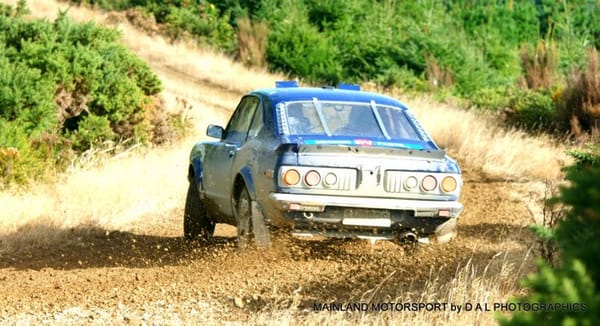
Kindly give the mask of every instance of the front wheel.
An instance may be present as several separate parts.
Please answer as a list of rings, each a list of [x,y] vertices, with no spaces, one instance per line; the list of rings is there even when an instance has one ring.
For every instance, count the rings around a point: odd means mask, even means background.
[[[186,198],[186,202],[184,212],[184,221],[183,225],[184,233],[184,238],[187,240],[197,240],[195,239],[207,240],[213,235],[215,227],[215,223],[209,219],[206,208],[200,199],[198,191],[192,181],[189,185]]]

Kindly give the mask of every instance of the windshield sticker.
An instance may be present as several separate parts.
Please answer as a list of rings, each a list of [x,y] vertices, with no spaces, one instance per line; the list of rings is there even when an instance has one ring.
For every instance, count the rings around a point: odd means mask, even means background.
[[[375,141],[367,139],[355,139],[351,140],[304,140],[303,143],[307,145],[345,145],[364,146],[387,147],[400,148],[421,150],[425,148],[420,144],[403,143],[397,142],[379,141]]]

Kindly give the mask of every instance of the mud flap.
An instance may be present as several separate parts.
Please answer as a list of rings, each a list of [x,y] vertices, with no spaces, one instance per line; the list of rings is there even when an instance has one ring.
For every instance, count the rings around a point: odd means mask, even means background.
[[[262,209],[259,204],[255,201],[251,201],[251,216],[254,235],[255,244],[258,246],[263,246],[263,247],[271,245],[270,234],[269,230],[265,222],[263,212],[262,214]]]
[[[457,218],[452,218],[444,223],[440,225],[436,228],[435,233],[432,238],[434,238],[432,242],[439,243],[446,243],[448,242],[457,236],[457,231],[456,226],[457,222]]]

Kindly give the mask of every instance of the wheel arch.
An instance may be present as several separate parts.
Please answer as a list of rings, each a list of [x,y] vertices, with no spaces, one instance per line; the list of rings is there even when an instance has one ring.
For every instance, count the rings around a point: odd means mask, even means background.
[[[200,161],[200,159],[196,158],[190,162],[188,169],[188,173],[187,177],[189,182],[190,182],[194,181],[197,188],[200,189],[201,182],[202,176],[202,165]]]
[[[249,166],[244,166],[236,176],[235,178],[233,190],[233,198],[237,199],[244,186],[245,186],[250,196],[250,200],[256,200],[256,194],[254,181]]]

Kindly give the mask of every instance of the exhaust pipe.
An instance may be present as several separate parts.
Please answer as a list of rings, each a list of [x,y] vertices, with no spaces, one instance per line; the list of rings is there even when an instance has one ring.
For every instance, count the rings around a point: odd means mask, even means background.
[[[413,243],[417,242],[418,238],[416,234],[413,232],[409,231],[405,231],[405,232],[400,233],[397,238],[399,242],[404,243]]]

